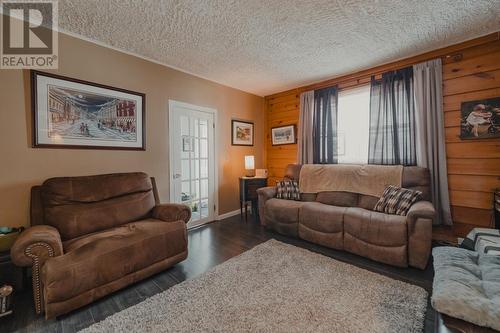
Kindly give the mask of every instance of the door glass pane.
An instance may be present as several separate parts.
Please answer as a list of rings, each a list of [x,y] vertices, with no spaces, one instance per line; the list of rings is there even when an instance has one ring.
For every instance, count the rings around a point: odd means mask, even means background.
[[[201,140],[197,139],[193,139],[194,148],[194,152],[193,156],[194,158],[198,158],[200,157],[199,142]]]
[[[208,198],[208,179],[202,179],[200,185],[201,183],[201,189],[200,194],[201,198]]]
[[[200,206],[199,201],[196,201],[192,202],[190,207],[192,212],[191,221],[199,220],[201,216],[200,215]]]
[[[181,169],[182,181],[189,180],[190,178],[189,160],[188,159],[185,159],[181,160]]]
[[[181,201],[184,202],[188,201],[191,199],[190,183],[189,181],[184,181],[182,182],[182,186]]]
[[[197,179],[199,179],[200,172],[199,168],[200,164],[200,160],[192,160],[191,163],[192,167],[191,172],[191,178],[192,180]]]
[[[205,178],[208,177],[208,159],[203,159],[201,160],[200,161],[200,176],[201,178]]]
[[[199,131],[199,123],[198,119],[194,118],[191,119],[193,119],[192,124],[192,128],[193,128],[192,132],[191,132],[194,137],[198,137]]]
[[[208,140],[206,139],[201,139],[200,141],[199,139],[200,151],[200,157],[203,158],[208,158]]]
[[[199,180],[193,180],[195,181],[191,181],[191,198],[194,199],[192,200],[199,199],[199,188],[200,184]]]
[[[202,200],[201,201],[201,208],[200,213],[201,211],[201,217],[204,218],[204,217],[208,217],[208,208],[209,210],[208,203],[208,199],[204,199]]]
[[[208,138],[208,129],[207,120],[200,120],[199,125],[200,123],[200,138]]]
[[[187,135],[189,135],[189,120],[187,116],[180,116],[181,134],[182,136]]]

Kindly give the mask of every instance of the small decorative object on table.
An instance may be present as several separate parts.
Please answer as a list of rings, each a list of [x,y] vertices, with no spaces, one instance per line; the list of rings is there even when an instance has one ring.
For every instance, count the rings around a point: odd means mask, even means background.
[[[10,314],[12,314],[12,301],[13,287],[8,285],[5,285],[0,288],[0,317],[6,316]]]
[[[10,249],[14,242],[24,229],[23,227],[16,228],[8,227],[0,227],[0,287],[4,284],[13,285],[16,290],[21,290],[24,288],[26,281],[27,269],[18,267],[13,264],[10,255]],[[0,303],[0,311],[2,305]],[[4,302],[1,299],[0,302]]]
[[[255,175],[254,156],[252,155],[249,155],[245,156],[245,163],[246,177],[254,177]]]

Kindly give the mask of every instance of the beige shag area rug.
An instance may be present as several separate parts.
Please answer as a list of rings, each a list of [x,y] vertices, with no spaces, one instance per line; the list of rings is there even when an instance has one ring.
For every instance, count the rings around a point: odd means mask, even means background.
[[[274,240],[270,240],[224,263],[193,279],[179,284],[140,303],[113,315],[87,328],[82,332],[343,332],[406,332],[422,332],[428,295],[424,289],[349,265],[310,251]]]

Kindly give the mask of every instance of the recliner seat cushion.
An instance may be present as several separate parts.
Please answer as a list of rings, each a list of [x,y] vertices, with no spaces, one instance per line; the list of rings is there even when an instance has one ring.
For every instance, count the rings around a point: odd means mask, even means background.
[[[44,182],[41,191],[42,199],[44,206],[44,223],[57,228],[63,241],[68,240],[94,232],[103,230],[149,217],[155,202],[151,180],[145,173],[125,173],[123,174],[115,174],[81,177],[73,177],[53,178]]]
[[[403,267],[407,266],[407,226],[405,217],[397,215],[390,215],[359,208],[347,208],[344,217],[344,248],[350,252],[354,253],[379,261]]]
[[[273,198],[266,201],[265,206],[265,218],[267,226],[283,234],[298,237],[298,232],[299,210],[304,203],[300,201],[293,201]]]
[[[344,214],[347,209],[348,208],[332,206],[316,202],[307,202],[299,209],[299,223],[298,230],[300,238],[325,246],[338,249],[343,249],[343,226]]]
[[[187,250],[186,230],[184,221],[168,222],[152,219],[148,219],[120,226],[107,231],[95,233],[64,243],[65,255],[48,259],[42,268],[42,277],[47,303],[51,303],[65,300],[97,287],[116,280],[124,276],[137,271]]]

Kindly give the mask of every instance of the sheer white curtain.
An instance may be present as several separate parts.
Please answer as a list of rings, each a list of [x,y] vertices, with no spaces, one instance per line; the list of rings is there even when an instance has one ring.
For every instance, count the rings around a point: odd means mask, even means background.
[[[429,168],[431,175],[431,180],[432,200],[436,210],[437,217],[434,221],[435,224],[451,225],[452,223],[449,196],[445,144],[442,87],[442,69],[441,58],[421,63],[413,66],[414,78],[414,89],[415,99],[417,143],[416,141],[417,166]]]
[[[313,164],[313,126],[314,104],[314,91],[312,90],[301,93],[300,98],[300,110],[298,144],[298,163],[303,164]]]

